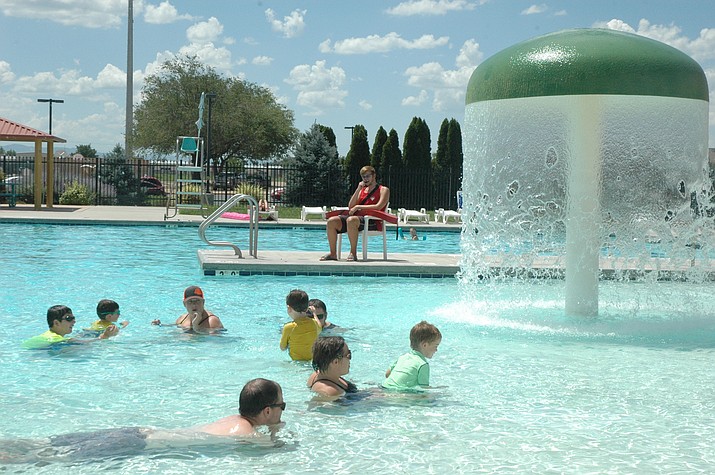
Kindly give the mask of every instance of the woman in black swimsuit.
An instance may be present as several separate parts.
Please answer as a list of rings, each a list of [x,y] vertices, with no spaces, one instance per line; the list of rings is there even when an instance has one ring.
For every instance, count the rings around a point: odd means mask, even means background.
[[[346,380],[342,376],[348,374],[350,369],[351,353],[343,337],[330,337],[318,338],[313,346],[313,357],[312,364],[315,371],[308,379],[307,386],[313,391],[326,398],[337,398],[349,393],[357,392],[357,387],[352,383]]]

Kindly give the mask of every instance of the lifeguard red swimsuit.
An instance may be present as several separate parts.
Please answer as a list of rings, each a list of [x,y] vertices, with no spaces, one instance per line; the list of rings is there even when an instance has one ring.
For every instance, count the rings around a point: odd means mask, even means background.
[[[358,198],[358,205],[374,205],[378,203],[380,199],[381,187],[382,185],[377,184],[377,190],[373,192],[371,196],[365,201],[365,199],[369,193],[369,189],[365,187],[361,189]],[[373,222],[376,224],[375,230],[380,231],[382,230],[383,220],[377,220]],[[380,211],[385,211],[386,207],[385,205]]]

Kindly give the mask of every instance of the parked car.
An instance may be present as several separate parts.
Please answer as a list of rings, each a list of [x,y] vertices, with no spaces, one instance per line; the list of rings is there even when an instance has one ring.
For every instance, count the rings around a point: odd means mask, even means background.
[[[253,171],[248,173],[243,173],[238,176],[240,184],[241,183],[255,184],[265,188],[269,187],[271,183],[270,177],[263,172],[259,171]]]
[[[239,175],[233,172],[223,172],[215,176],[214,185],[214,190],[232,190],[236,188],[240,184]]]
[[[278,187],[280,188],[275,188],[271,193],[271,198],[275,201],[282,201],[282,197],[284,193],[284,188],[282,187]]]
[[[146,195],[155,196],[165,196],[166,194],[164,187],[161,181],[154,177],[145,175],[141,177],[140,181],[140,185]]]

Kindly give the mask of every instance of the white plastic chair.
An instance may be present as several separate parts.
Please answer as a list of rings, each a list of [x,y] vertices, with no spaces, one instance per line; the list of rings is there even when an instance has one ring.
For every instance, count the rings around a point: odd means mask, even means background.
[[[444,208],[440,208],[435,211],[435,222],[440,222],[440,218],[444,224],[447,224],[448,220],[451,219],[456,223],[461,222],[462,219],[461,214],[461,209],[457,211],[449,210],[445,210]]]
[[[307,221],[309,215],[319,215],[322,219],[326,219],[326,214],[327,210],[326,206],[318,207],[309,207],[303,206],[301,210],[301,220]]]
[[[421,208],[420,211],[412,210],[408,210],[404,208],[399,208],[398,213],[398,220],[405,224],[406,224],[408,220],[413,219],[419,222],[429,223],[429,216],[427,213],[425,208]]]
[[[362,238],[362,261],[367,260],[368,252],[367,250],[368,246],[368,238],[371,236],[382,236],[383,240],[383,260],[387,260],[387,242],[386,233],[387,223],[382,219],[366,215],[364,218],[364,227],[361,232]],[[382,221],[382,231],[372,231],[368,229],[370,221]],[[339,260],[341,256],[342,234],[338,234],[337,245],[337,256]],[[390,212],[389,207],[387,212]]]

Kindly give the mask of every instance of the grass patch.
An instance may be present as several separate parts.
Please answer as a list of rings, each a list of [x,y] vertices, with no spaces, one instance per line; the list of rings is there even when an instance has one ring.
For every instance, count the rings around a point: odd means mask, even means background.
[[[279,219],[300,219],[301,213],[301,207],[277,207]],[[244,213],[248,213],[247,206],[245,203],[240,203],[230,209],[231,212]],[[180,214],[189,215],[201,215],[200,210],[194,209],[180,209]],[[219,206],[208,206],[208,215],[212,214]]]

